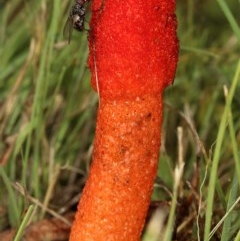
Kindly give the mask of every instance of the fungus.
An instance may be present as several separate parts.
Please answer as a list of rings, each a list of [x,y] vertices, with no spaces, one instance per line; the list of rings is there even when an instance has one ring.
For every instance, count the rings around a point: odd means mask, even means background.
[[[92,7],[92,18],[90,24],[89,43],[90,49],[89,64],[92,74],[92,85],[99,95],[99,104],[92,162],[89,175],[80,200],[70,236],[70,241],[139,241],[144,225],[158,166],[163,103],[162,98],[163,92],[166,86],[171,84],[174,78],[178,57],[178,41],[176,35],[176,29],[175,0],[128,0],[93,0]]]

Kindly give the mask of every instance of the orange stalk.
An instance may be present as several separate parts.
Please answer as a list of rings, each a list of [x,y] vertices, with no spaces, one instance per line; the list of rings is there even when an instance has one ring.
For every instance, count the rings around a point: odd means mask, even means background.
[[[156,174],[159,156],[160,138],[160,130],[162,118],[162,94],[165,87],[172,83],[175,73],[178,55],[178,44],[176,33],[175,0],[151,0],[147,2],[142,0],[94,0],[92,6],[91,30],[89,35],[90,51],[89,63],[92,73],[92,85],[98,92],[100,99],[97,121],[93,158],[89,176],[80,200],[77,213],[71,230],[70,241],[101,241],[105,240],[114,241],[136,241],[140,240],[149,204],[154,181]]]

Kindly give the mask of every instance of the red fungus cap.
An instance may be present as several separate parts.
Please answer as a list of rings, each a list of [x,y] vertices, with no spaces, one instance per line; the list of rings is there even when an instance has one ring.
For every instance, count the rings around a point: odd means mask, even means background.
[[[103,98],[117,99],[120,98],[134,98],[148,94],[154,94],[161,93],[166,86],[172,83],[175,73],[178,56],[178,41],[176,37],[176,30],[175,1],[173,0],[164,1],[158,0],[143,1],[129,0],[117,0],[113,1],[95,0],[92,6],[92,12],[96,11],[90,23],[90,33],[89,37],[90,47],[90,55],[89,64],[93,74],[92,79],[92,84],[97,91],[96,78],[97,78],[100,95]]]

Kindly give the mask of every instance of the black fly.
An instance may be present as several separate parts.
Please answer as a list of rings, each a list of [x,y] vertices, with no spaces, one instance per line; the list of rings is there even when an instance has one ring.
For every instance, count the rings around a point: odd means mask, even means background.
[[[68,39],[68,43],[70,43],[72,34],[72,30],[74,29],[78,31],[82,31],[84,30],[85,14],[86,10],[84,6],[85,4],[88,0],[75,0],[75,2],[71,9],[70,13],[64,27],[63,34],[66,39]]]

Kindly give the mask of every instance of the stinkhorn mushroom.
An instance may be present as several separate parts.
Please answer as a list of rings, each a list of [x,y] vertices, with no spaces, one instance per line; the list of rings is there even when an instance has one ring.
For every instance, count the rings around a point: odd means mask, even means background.
[[[92,74],[92,84],[99,95],[99,104],[92,162],[89,175],[80,200],[70,236],[70,241],[139,241],[144,224],[156,175],[159,156],[160,138],[163,106],[162,97],[164,88],[173,82],[178,58],[178,41],[176,35],[176,29],[175,0],[93,0],[91,8],[92,12],[92,18],[90,24],[89,42],[90,50],[89,64]]]

